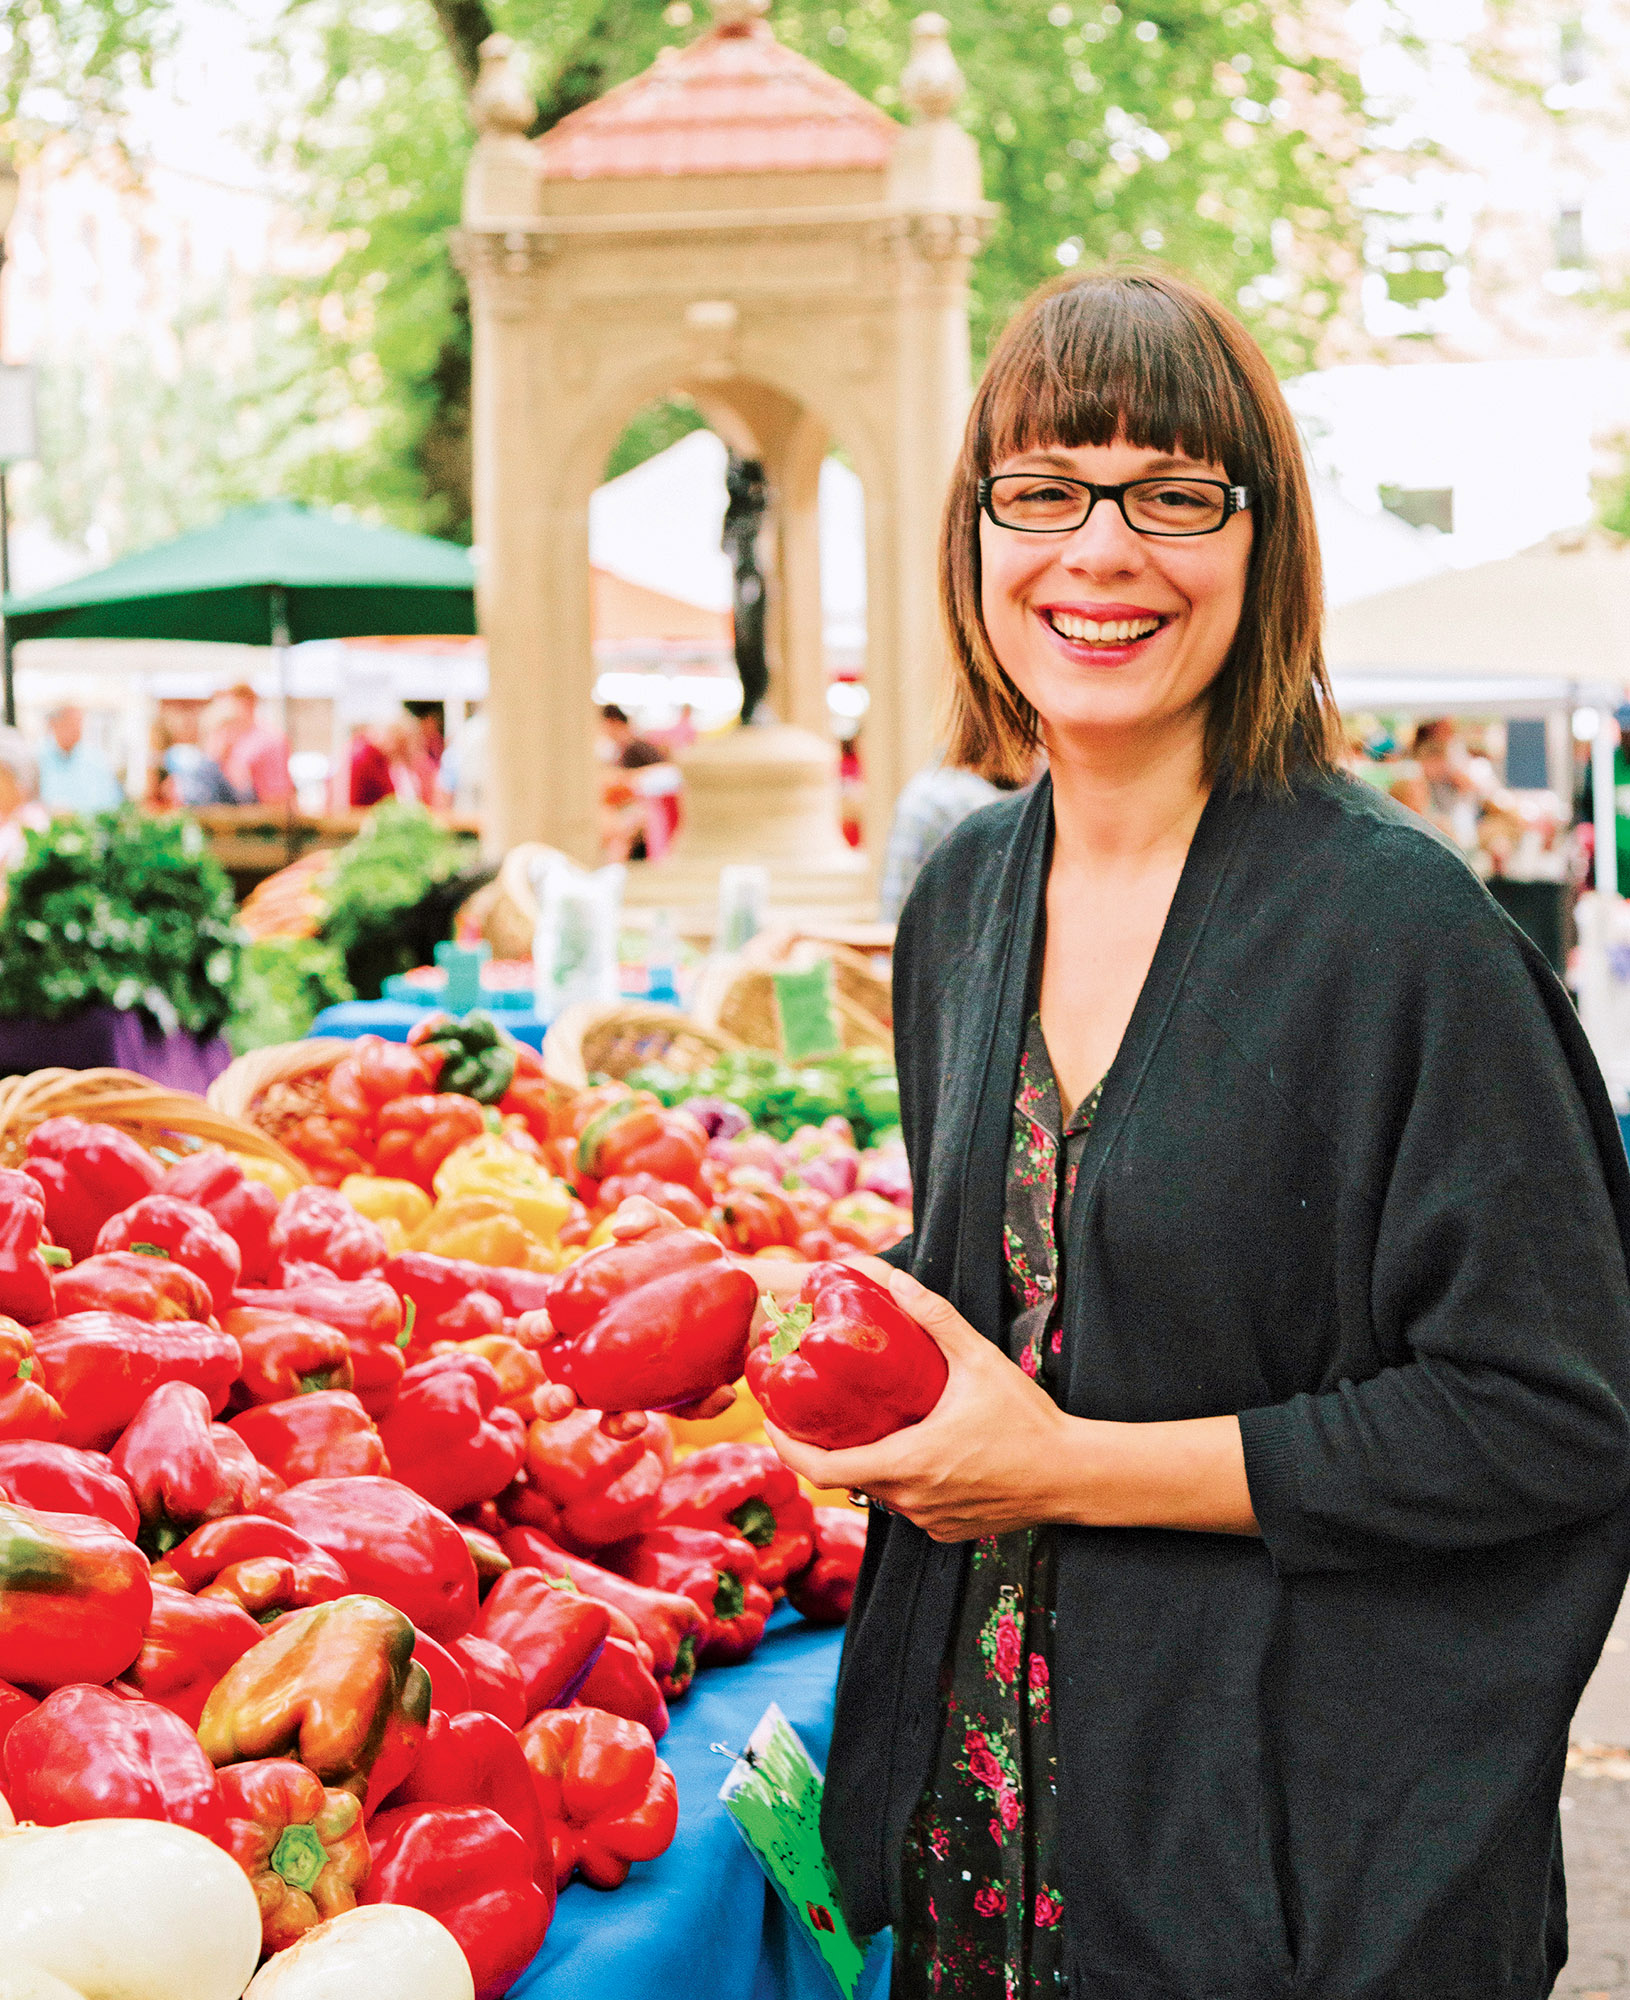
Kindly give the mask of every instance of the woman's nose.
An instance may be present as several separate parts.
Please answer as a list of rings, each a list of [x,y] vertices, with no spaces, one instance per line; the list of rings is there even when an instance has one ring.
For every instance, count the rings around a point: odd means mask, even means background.
[[[1065,568],[1085,575],[1122,574],[1141,569],[1148,558],[1142,539],[1133,532],[1115,501],[1104,497],[1095,503],[1086,521],[1069,537],[1060,553],[1060,560]]]

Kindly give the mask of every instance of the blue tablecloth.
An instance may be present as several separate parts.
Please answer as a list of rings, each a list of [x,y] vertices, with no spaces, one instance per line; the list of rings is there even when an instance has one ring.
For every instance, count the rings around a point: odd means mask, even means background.
[[[431,1009],[415,1003],[383,1000],[343,1002],[326,1008],[315,1019],[307,1034],[354,1039],[372,1033],[390,1041],[405,1042],[411,1029],[426,1020]],[[504,1029],[518,1040],[540,1050],[548,1023],[530,1011],[505,1009],[498,1017]]]
[[[673,1712],[673,1723],[658,1749],[677,1774],[680,1816],[674,1845],[654,1863],[636,1866],[625,1886],[605,1894],[576,1881],[564,1892],[544,1947],[512,1992],[509,2000],[669,2000],[836,2000],[837,1991],[814,1952],[797,1931],[717,1796],[731,1765],[710,1747],[719,1742],[738,1752],[771,1701],[780,1706],[820,1765],[826,1761],[841,1632],[813,1628],[783,1607],[754,1658],[740,1667],[706,1670]],[[887,1944],[871,1970],[868,2000],[886,1991]]]

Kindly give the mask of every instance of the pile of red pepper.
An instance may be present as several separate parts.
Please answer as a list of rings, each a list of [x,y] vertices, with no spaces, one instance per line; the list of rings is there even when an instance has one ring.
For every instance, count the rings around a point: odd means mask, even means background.
[[[268,1954],[355,1902],[403,1901],[433,1913],[466,1950],[479,1996],[501,1995],[538,1950],[560,1889],[575,1874],[608,1888],[669,1845],[677,1821],[674,1782],[655,1747],[697,1670],[750,1655],[778,1595],[819,1620],[844,1618],[864,1530],[847,1509],[815,1509],[766,1446],[717,1444],[678,1461],[662,1415],[629,1438],[602,1429],[599,1410],[682,1405],[741,1375],[756,1291],[711,1235],[685,1228],[609,1247],[551,1277],[387,1250],[382,1232],[322,1184],[277,1199],[231,1155],[210,1150],[167,1164],[110,1127],[57,1118],[34,1131],[22,1171],[0,1171],[0,1791],[18,1817],[53,1824],[95,1815],[168,1819],[205,1833],[239,1861],[255,1887]],[[667,1174],[704,1156],[684,1124],[609,1100],[579,1134],[599,1196],[616,1192],[614,1166]],[[392,1070],[367,1050],[354,1059],[355,1127],[379,1158],[392,1131],[379,1081],[436,1058],[397,1049]],[[511,1076],[498,1102],[553,1120],[555,1086]],[[556,1337],[533,1345],[526,1317],[547,1307]],[[561,1383],[598,1402],[561,1414]]]

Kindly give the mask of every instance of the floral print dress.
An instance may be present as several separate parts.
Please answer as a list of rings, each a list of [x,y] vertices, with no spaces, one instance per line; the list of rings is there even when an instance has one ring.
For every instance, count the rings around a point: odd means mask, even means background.
[[[933,1995],[972,2000],[1025,2000],[1066,1991],[1059,1864],[1058,1767],[1050,1673],[1054,1630],[1054,1534],[1045,1527],[982,1539],[974,1545],[958,1620],[940,1677],[945,1719],[935,1767],[907,1834],[892,1989],[895,2000]],[[1062,1343],[1060,1304],[1070,1201],[1100,1093],[1095,1088],[1066,1122],[1038,1014],[1031,1016],[1021,1057],[1009,1145],[1003,1236],[1009,1307],[1006,1351],[1026,1373],[1053,1391]]]

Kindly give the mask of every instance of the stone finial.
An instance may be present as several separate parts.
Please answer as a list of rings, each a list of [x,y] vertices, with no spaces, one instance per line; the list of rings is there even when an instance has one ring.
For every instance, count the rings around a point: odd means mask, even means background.
[[[965,81],[948,42],[949,22],[940,14],[929,12],[916,16],[912,23],[912,51],[901,77],[901,98],[918,120],[929,121],[948,118],[964,94]]]
[[[726,33],[746,33],[769,12],[770,0],[709,0],[715,28]]]
[[[507,35],[495,34],[485,39],[479,48],[480,71],[471,96],[471,109],[478,132],[485,136],[526,136],[536,117],[536,106],[524,85],[515,62],[515,43]]]

